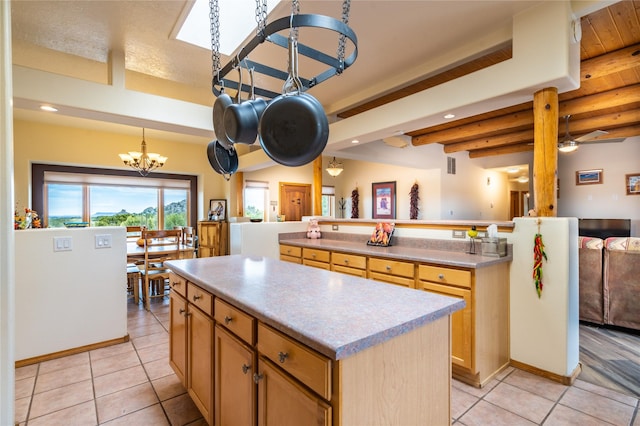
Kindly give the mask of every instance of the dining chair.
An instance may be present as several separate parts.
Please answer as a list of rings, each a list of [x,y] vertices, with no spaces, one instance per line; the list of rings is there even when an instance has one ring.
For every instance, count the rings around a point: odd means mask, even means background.
[[[144,302],[145,309],[149,310],[151,297],[164,297],[165,293],[165,282],[168,282],[170,270],[164,264],[167,260],[179,259],[180,245],[182,238],[182,230],[142,230],[142,236],[144,243],[144,261],[141,270],[143,285],[143,290],[142,294]]]
[[[128,297],[133,297],[136,304],[138,304],[140,299],[140,284],[141,272],[139,267],[143,262],[138,258],[127,257],[127,293]],[[126,239],[127,243],[131,242],[136,243],[141,237],[141,232],[147,228],[144,226],[126,226]]]
[[[182,240],[182,244],[187,247],[193,247],[193,257],[197,257],[197,238],[194,231],[194,227],[188,226],[184,226],[182,229],[183,233]]]

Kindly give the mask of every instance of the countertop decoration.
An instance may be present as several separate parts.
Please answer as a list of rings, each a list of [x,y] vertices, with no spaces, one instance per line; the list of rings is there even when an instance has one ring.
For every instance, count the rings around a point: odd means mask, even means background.
[[[416,181],[412,186],[409,194],[410,196],[410,219],[415,220],[418,218],[419,206],[418,208],[419,194],[419,187]]]
[[[19,215],[17,208],[14,211],[14,230],[23,229],[42,228],[41,222],[37,212],[28,208],[24,208],[24,215]]]
[[[359,197],[358,188],[356,187],[352,192],[351,199],[352,197],[351,215],[351,219],[355,219],[359,218],[359,209],[358,205],[359,201]]]
[[[382,246],[391,246],[391,238],[393,234],[395,227],[395,223],[381,223],[376,224],[374,231],[370,238],[367,242],[367,245]]]
[[[467,231],[467,233],[470,238],[470,245],[468,253],[471,254],[476,254],[475,241],[476,236],[477,238],[478,232],[475,225],[473,225],[470,230]]]
[[[540,226],[541,222],[538,218],[537,224],[538,228],[534,238],[534,256],[533,277],[536,288],[537,294],[540,299],[543,287],[542,277],[543,275],[542,268],[542,264],[543,258],[546,262],[547,256],[544,250],[544,244],[542,240],[542,236],[540,232]]]

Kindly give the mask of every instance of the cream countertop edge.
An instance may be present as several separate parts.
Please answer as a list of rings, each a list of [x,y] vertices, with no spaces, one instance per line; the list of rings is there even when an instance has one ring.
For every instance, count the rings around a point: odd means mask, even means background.
[[[169,261],[167,265],[177,274],[181,276],[276,329],[334,360],[339,360],[425,325],[465,307],[463,300],[346,275],[267,258],[232,255],[227,256]]]

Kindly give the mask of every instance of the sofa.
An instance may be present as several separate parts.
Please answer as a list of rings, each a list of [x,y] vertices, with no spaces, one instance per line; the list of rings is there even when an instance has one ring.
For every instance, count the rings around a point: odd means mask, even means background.
[[[604,324],[603,263],[603,245],[604,241],[600,238],[581,236],[579,238],[579,319],[585,321],[597,324]]]
[[[610,237],[604,241],[603,286],[604,319],[606,324],[614,325],[633,329],[640,330],[640,237]]]

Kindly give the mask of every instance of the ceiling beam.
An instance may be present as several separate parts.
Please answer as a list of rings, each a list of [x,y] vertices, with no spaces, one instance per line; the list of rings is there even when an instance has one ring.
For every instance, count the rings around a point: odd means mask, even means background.
[[[589,59],[582,61],[580,69],[581,73],[581,82],[583,82],[638,67],[640,62],[640,43],[635,45]]]
[[[510,145],[487,149],[475,150],[469,152],[469,158],[477,158],[509,154],[532,151],[534,150],[533,144],[518,144],[516,145]]]

